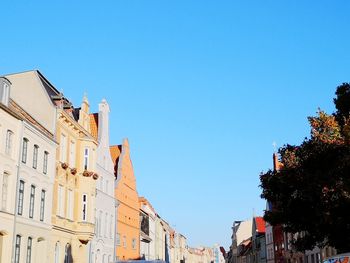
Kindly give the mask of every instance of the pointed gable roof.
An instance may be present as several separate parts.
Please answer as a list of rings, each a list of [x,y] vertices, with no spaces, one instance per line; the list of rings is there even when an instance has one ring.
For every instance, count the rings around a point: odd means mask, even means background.
[[[265,222],[263,218],[264,217],[255,217],[256,231],[258,233],[265,233]]]

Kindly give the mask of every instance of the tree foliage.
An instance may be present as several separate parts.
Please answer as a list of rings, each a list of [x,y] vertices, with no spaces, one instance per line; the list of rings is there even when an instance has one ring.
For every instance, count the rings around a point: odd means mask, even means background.
[[[265,211],[264,219],[273,225],[282,225],[287,232],[294,234],[299,233],[294,243],[296,249],[301,251],[311,249],[317,245],[322,247],[326,245],[334,247],[340,251],[350,251],[350,156],[349,131],[350,84],[343,84],[337,88],[335,102],[337,111],[333,116],[319,110],[316,116],[308,118],[311,128],[311,138],[305,139],[299,146],[286,145],[279,149],[279,158],[282,165],[279,170],[270,170],[260,175],[262,191],[262,196],[273,204],[273,211]]]

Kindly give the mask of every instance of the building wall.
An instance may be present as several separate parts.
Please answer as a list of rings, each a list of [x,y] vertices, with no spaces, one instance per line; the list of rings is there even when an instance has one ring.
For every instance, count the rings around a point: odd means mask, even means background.
[[[116,255],[119,260],[138,259],[140,256],[140,230],[139,207],[138,195],[136,187],[136,180],[131,162],[129,144],[126,138],[121,146],[120,154],[116,159],[112,153],[112,158],[116,160],[117,174],[117,178],[115,190],[115,195],[118,202],[117,227],[117,240]]]

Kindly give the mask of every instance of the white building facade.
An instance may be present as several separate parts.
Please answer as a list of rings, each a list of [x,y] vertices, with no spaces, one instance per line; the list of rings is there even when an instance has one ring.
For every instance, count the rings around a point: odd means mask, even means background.
[[[90,259],[89,263],[107,263],[114,262],[115,257],[116,233],[115,229],[116,221],[116,201],[114,191],[115,182],[114,167],[110,152],[109,143],[109,115],[110,109],[106,100],[103,100],[99,105],[99,110],[98,114],[91,114],[90,117],[91,131],[95,130],[94,136],[97,136],[98,141],[97,156],[96,170],[99,176],[97,183],[96,196],[95,221],[95,235],[91,243]]]
[[[5,78],[0,78],[0,223],[0,262],[11,262],[12,252],[10,248],[12,247],[14,226],[15,204],[16,196],[17,174],[17,168],[21,137],[21,129],[22,123],[20,118],[13,110],[9,102],[9,94],[11,87],[11,83]]]
[[[143,197],[139,197],[140,207],[140,222],[141,226],[140,237],[140,258],[147,260],[157,260],[156,253],[156,212],[148,201],[148,200]]]
[[[45,90],[45,79],[38,71],[30,71],[25,73],[13,74],[5,77],[11,82],[10,97],[10,103],[15,112],[19,115],[22,120],[20,130],[18,146],[18,150],[11,149],[13,156],[17,162],[17,173],[16,190],[15,207],[11,262],[17,263],[22,262],[49,262],[49,243],[52,229],[51,218],[53,187],[53,183],[55,172],[56,149],[57,145],[54,139],[55,129],[55,121],[56,111]],[[33,101],[40,101],[40,103],[33,103]]]

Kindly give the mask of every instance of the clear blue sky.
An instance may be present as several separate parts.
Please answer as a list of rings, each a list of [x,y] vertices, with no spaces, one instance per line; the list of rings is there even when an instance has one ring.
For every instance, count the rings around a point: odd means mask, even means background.
[[[300,143],[309,133],[306,116],[314,114],[319,106],[326,111],[333,111],[332,99],[337,85],[350,80],[350,1],[226,1],[189,0],[116,1],[49,1],[10,1],[1,5],[0,75],[37,68],[60,90],[78,106],[85,90],[95,111],[98,103],[104,96],[112,106],[111,144],[119,144],[124,136],[129,138],[139,194],[147,197],[162,217],[187,237],[190,245],[210,245],[216,242],[228,247],[230,243],[231,225],[234,220],[247,219],[254,213],[261,215],[266,203],[260,199],[259,173],[272,165],[273,140],[280,146],[286,143]]]

